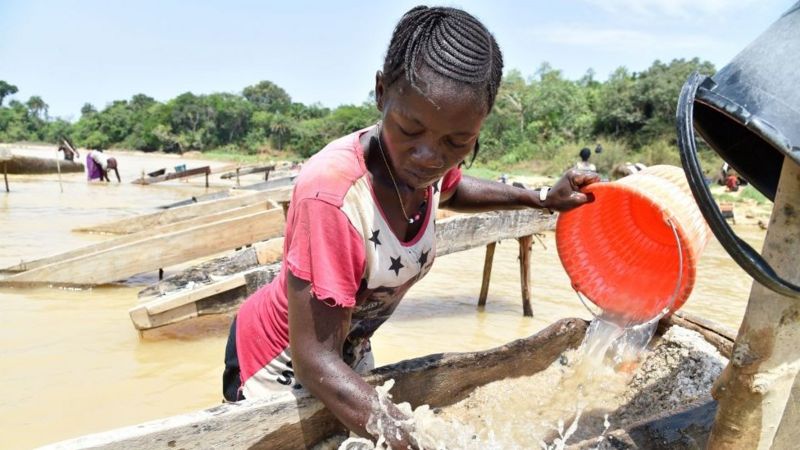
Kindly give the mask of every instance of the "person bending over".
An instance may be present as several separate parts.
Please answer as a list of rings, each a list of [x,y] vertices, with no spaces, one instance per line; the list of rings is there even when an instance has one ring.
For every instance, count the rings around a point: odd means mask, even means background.
[[[378,393],[360,375],[373,367],[370,337],[391,315],[410,288],[429,272],[436,255],[434,221],[438,207],[474,213],[499,209],[546,208],[563,212],[590,201],[579,189],[599,179],[595,173],[570,170],[551,189],[529,190],[463,175],[459,166],[479,152],[479,132],[495,101],[502,74],[502,54],[493,36],[477,19],[462,10],[442,7],[415,7],[399,20],[392,36],[382,70],[375,73],[375,103],[382,116],[381,122],[333,141],[304,164],[296,182],[286,220],[283,268],[275,279],[246,299],[232,325],[226,349],[223,389],[227,401],[265,397],[274,392],[304,388],[320,400],[352,432],[373,438],[366,429]],[[408,427],[390,419],[404,416],[393,407],[383,419],[383,433],[393,448],[415,447]]]

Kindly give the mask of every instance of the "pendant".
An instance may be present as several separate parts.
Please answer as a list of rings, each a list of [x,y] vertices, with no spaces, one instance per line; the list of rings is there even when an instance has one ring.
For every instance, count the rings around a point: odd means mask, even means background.
[[[409,218],[408,221],[409,224],[413,224],[415,222],[415,218]]]

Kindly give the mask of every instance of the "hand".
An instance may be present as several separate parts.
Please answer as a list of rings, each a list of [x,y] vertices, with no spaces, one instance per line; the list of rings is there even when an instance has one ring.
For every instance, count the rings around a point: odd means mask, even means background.
[[[580,189],[593,183],[600,181],[600,177],[596,173],[589,171],[585,171],[572,169],[565,173],[548,192],[543,206],[549,209],[557,211],[568,211],[589,202],[593,201],[593,196],[581,192]]]

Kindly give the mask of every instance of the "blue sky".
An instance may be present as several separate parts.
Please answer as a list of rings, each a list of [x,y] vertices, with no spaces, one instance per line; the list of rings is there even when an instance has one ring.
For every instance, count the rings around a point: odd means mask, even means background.
[[[230,0],[223,2],[162,0],[129,2],[99,1],[0,0],[0,78],[20,87],[16,99],[23,101],[32,95],[39,95],[50,105],[50,115],[76,120],[85,101],[101,109],[109,102],[143,92],[163,102],[182,93],[237,92],[261,80],[271,80],[286,90],[295,101],[333,106],[364,101],[373,86],[375,71],[380,68],[393,27],[402,14],[419,1],[252,1]],[[530,77],[544,61],[574,80],[592,68],[600,81],[620,65],[637,72],[645,69],[655,60],[701,57],[721,68],[792,5],[795,0],[652,0],[474,1],[435,3],[460,7],[479,17],[495,36],[504,53],[507,70],[516,69]]]

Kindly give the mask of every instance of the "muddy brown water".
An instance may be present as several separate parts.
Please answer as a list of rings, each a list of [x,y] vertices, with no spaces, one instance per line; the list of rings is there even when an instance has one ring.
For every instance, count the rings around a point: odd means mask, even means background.
[[[157,274],[141,274],[122,284],[83,290],[48,288],[0,288],[0,448],[28,448],[73,437],[218,405],[221,399],[220,382],[229,317],[204,318],[138,335],[126,311],[135,304],[142,285],[155,281]],[[533,319],[522,317],[516,241],[504,241],[497,246],[488,301],[485,311],[476,310],[485,250],[476,249],[440,258],[429,275],[411,291],[393,316],[374,337],[373,344],[378,365],[437,352],[484,350],[533,333],[562,317],[591,318],[572,290],[558,259],[553,234],[547,233],[540,243],[535,240],[532,262]],[[74,233],[70,229],[155,210],[159,206],[230,187],[233,183],[212,175],[210,188],[205,189],[203,177],[148,186],[129,184],[142,172],[183,164],[192,167],[208,164],[217,169],[229,163],[183,159],[176,156],[118,153],[123,184],[87,183],[82,174],[62,174],[63,194],[56,175],[9,176],[11,193],[0,192],[0,268],[97,242],[109,236]],[[717,242],[712,240],[700,260],[697,286],[683,310],[737,328],[743,315],[752,280],[734,264]],[[739,227],[739,234],[758,250],[762,247],[764,230]],[[18,154],[53,156],[56,149],[13,149]],[[242,177],[242,182],[259,182],[259,176]]]

